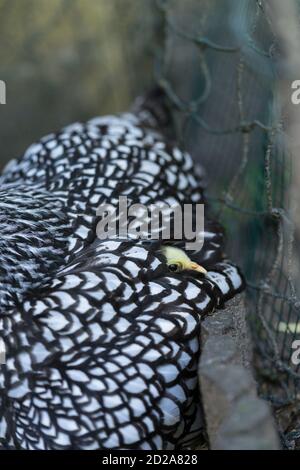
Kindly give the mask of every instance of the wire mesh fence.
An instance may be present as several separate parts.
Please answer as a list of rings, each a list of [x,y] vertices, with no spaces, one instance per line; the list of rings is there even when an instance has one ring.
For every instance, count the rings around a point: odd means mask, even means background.
[[[273,5],[267,2],[246,0],[214,2],[178,2],[170,0],[158,0],[156,4],[163,32],[162,48],[156,68],[156,79],[166,91],[176,116],[181,142],[207,170],[210,201],[227,229],[229,254],[243,267],[248,283],[247,303],[256,352],[257,370],[261,395],[272,401],[285,447],[294,447],[300,436],[300,412],[299,403],[300,368],[292,360],[294,341],[300,337],[300,305],[296,279],[299,275],[299,242],[295,229],[289,188],[292,183],[292,157],[286,144],[287,118],[282,112],[278,87],[281,52],[280,38],[276,34],[276,24],[272,23]],[[188,61],[187,66],[181,63],[183,56]]]
[[[278,87],[281,51],[281,44],[272,15],[272,0],[184,0],[114,0],[110,2],[95,0],[25,0],[0,0],[0,30],[1,78],[8,83],[7,104],[0,114],[1,164],[20,152],[37,137],[74,120],[85,119],[94,115],[126,109],[135,97],[149,87],[154,79],[165,89],[174,113],[178,136],[181,143],[206,169],[209,201],[227,230],[229,255],[242,267],[247,279],[247,303],[256,352],[256,363],[261,395],[273,402],[284,444],[292,448],[300,437],[300,368],[291,361],[294,341],[300,338],[300,297],[296,281],[299,277],[299,241],[291,208],[294,196],[290,191],[293,180],[293,159],[285,143],[287,120],[282,112]]]

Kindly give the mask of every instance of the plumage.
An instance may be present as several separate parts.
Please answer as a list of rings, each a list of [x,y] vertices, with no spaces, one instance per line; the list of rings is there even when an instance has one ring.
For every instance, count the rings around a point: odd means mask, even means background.
[[[3,447],[26,449],[100,449],[110,448],[171,449],[189,446],[189,442],[202,433],[203,425],[197,379],[197,365],[200,351],[199,338],[201,318],[243,289],[243,281],[238,269],[223,257],[224,235],[219,224],[206,217],[203,249],[188,256],[208,269],[206,275],[192,271],[170,272],[162,248],[162,240],[140,240],[115,236],[102,241],[96,236],[97,209],[104,201],[116,206],[120,195],[126,196],[131,203],[149,204],[161,201],[168,203],[204,203],[202,169],[195,171],[191,157],[159,131],[167,124],[160,96],[158,102],[152,98],[138,104],[133,113],[95,118],[84,124],[76,123],[43,138],[5,168],[0,179],[0,313],[6,350],[6,363],[0,367],[0,436]],[[183,241],[168,240],[176,246],[183,247]]]

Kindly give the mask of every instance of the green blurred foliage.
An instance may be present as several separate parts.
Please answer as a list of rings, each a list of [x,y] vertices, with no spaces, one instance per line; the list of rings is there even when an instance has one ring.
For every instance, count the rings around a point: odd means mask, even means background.
[[[33,141],[43,135],[75,120],[83,120],[95,115],[125,110],[136,96],[152,83],[153,59],[153,33],[155,25],[151,0],[0,0],[0,79],[5,81],[7,86],[7,105],[0,105],[0,137],[1,141],[0,168],[9,159],[18,155]]]

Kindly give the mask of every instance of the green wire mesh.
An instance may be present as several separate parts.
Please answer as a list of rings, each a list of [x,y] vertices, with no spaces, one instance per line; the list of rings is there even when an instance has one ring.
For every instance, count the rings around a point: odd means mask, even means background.
[[[229,254],[243,269],[247,279],[247,305],[256,353],[256,365],[261,395],[273,403],[284,445],[292,448],[300,435],[300,368],[291,361],[293,341],[300,338],[300,302],[294,280],[298,241],[295,237],[291,218],[288,191],[291,175],[291,159],[284,145],[284,121],[280,114],[276,91],[278,51],[279,46],[265,8],[265,2],[244,0],[195,1],[157,0],[156,5],[161,23],[162,36],[160,53],[156,65],[156,79],[165,90],[173,108],[182,145],[190,151],[196,160],[204,164],[207,171],[209,200],[227,229]]]

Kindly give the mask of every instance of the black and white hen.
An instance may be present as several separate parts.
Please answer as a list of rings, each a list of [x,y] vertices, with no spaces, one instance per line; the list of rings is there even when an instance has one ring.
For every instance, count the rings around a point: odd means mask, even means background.
[[[139,103],[133,113],[95,118],[84,124],[72,124],[32,145],[21,158],[11,161],[0,178],[0,325],[6,349],[6,363],[0,366],[0,436],[3,448],[30,449],[174,449],[186,446],[202,432],[201,408],[197,382],[197,365],[199,354],[199,331],[201,318],[242,289],[243,281],[238,269],[223,258],[223,232],[218,224],[206,218],[204,248],[192,257],[209,271],[205,276],[187,271],[178,273],[170,272],[160,248],[161,241],[134,240],[115,237],[102,241],[96,236],[97,209],[101,203],[117,204],[119,196],[126,196],[130,202],[149,204],[161,201],[168,203],[204,202],[201,171],[195,172],[191,158],[159,132],[167,122],[162,96]]]

